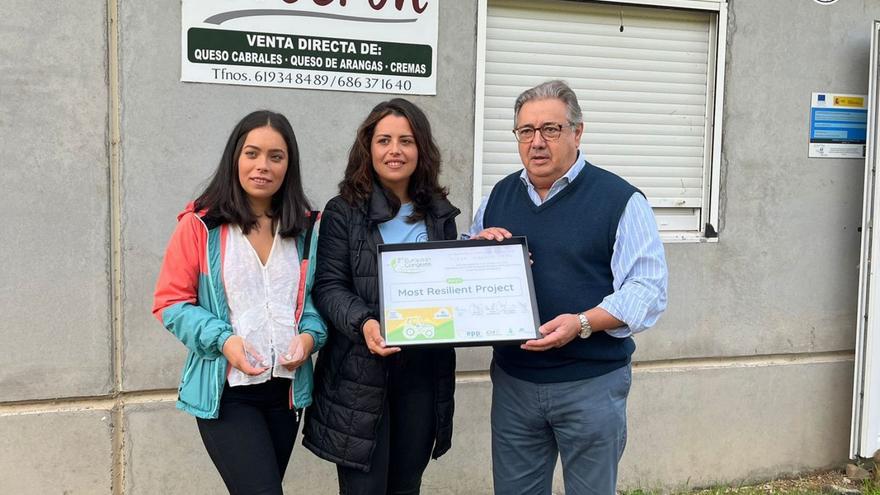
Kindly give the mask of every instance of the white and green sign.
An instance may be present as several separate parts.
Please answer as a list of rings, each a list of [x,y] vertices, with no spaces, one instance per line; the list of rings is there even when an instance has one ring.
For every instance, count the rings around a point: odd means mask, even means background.
[[[182,0],[182,35],[181,80],[193,82],[405,94],[436,94],[436,53],[438,26],[438,0],[226,0],[221,2],[206,0]]]

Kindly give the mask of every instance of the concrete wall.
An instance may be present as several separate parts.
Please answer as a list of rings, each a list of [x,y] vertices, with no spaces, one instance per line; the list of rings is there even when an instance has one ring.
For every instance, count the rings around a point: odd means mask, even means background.
[[[0,458],[0,493],[216,493],[223,488],[201,445],[193,419],[172,407],[184,349],[149,314],[153,284],[176,213],[204,184],[235,121],[250,110],[267,106],[290,117],[301,145],[307,192],[318,207],[333,195],[355,127],[372,105],[388,95],[179,83],[180,3],[174,0],[148,2],[87,0],[48,5],[12,0],[0,25],[0,158],[2,225],[0,296],[7,359],[0,368]],[[846,460],[851,396],[863,164],[857,160],[806,159],[811,91],[866,93],[870,19],[880,18],[880,0],[850,0],[825,7],[806,0],[731,0],[728,28],[720,236],[718,244],[667,244],[670,273],[669,310],[656,328],[639,337],[629,415],[629,445],[621,466],[621,487],[675,488],[756,479],[842,464]],[[459,226],[466,227],[471,211],[476,8],[473,2],[441,2],[437,96],[412,98],[431,116],[444,157],[444,180],[463,213]],[[425,493],[490,493],[487,358],[486,349],[461,350],[454,449],[426,472]],[[335,470],[298,445],[285,484],[291,493],[333,493]]]
[[[37,10],[26,0],[16,0],[3,9],[13,13],[0,23],[0,56],[4,70],[0,71],[0,143],[9,151],[3,154],[0,181],[2,185],[3,235],[0,251],[5,266],[0,281],[0,307],[4,315],[3,328],[13,358],[0,368],[0,400],[6,401],[106,394],[111,391],[109,313],[109,202],[107,128],[106,6],[104,1],[92,0]]]

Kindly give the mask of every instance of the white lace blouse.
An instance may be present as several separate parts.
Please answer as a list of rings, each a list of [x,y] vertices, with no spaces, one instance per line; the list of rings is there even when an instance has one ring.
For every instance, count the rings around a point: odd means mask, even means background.
[[[223,269],[223,275],[233,331],[244,339],[246,351],[250,364],[257,367],[270,367],[267,371],[257,376],[250,376],[232,367],[228,377],[230,387],[262,383],[273,377],[293,377],[295,371],[289,371],[281,365],[280,361],[290,361],[297,348],[291,348],[291,343],[298,333],[295,322],[295,311],[300,274],[296,238],[282,238],[276,230],[270,254],[264,266],[255,250],[238,226],[231,225],[228,231]]]

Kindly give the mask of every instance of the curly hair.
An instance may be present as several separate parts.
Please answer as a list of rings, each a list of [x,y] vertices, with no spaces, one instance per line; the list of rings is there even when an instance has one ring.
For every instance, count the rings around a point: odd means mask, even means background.
[[[413,203],[414,211],[407,221],[412,222],[422,220],[435,199],[445,198],[448,193],[447,189],[439,185],[439,175],[441,160],[440,152],[433,138],[429,121],[421,109],[406,99],[396,98],[377,104],[358,128],[354,142],[349,151],[349,156],[344,178],[339,184],[340,194],[351,206],[363,205],[368,202],[374,187],[382,189],[395,216],[400,209],[400,200],[394,194],[384,189],[379,181],[373,166],[371,151],[371,144],[377,123],[388,115],[400,116],[407,119],[412,130],[418,152],[418,158],[416,168],[409,180],[407,191]]]

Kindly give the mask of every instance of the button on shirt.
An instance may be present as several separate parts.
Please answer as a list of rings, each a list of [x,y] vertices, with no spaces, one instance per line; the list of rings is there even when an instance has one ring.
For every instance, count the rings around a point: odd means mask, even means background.
[[[295,311],[300,274],[298,253],[295,238],[282,238],[276,231],[269,257],[264,266],[251,244],[238,226],[229,226],[223,268],[223,276],[233,332],[244,339],[246,351],[250,364],[256,367],[270,367],[262,375],[250,376],[233,367],[228,376],[230,386],[250,385],[266,382],[272,377],[292,378],[294,374],[279,363],[280,358],[289,352],[291,343],[297,335]]]
[[[627,203],[618,225],[611,261],[614,292],[604,298],[599,306],[626,325],[605,331],[611,336],[623,338],[651,327],[666,308],[668,276],[663,246],[660,240],[653,211],[642,194],[634,193]],[[554,182],[543,201],[529,178],[526,169],[522,170],[520,177],[533,203],[539,205],[556,195],[573,181],[585,166],[585,157],[579,151],[577,159],[567,173]],[[488,196],[482,200],[468,235],[474,237],[484,229],[483,218]]]

